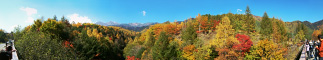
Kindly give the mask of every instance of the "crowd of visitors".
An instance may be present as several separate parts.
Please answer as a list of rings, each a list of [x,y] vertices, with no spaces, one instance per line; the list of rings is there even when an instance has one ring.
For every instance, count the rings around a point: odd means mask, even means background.
[[[323,40],[323,35],[319,35],[318,38],[318,40],[306,40],[305,47],[307,55],[307,59],[314,58],[314,60],[323,60],[323,47],[321,47],[322,43],[321,43]]]

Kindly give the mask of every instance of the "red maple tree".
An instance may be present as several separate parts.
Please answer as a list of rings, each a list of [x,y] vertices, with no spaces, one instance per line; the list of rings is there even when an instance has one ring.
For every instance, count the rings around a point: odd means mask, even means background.
[[[242,56],[244,56],[246,52],[248,52],[253,44],[253,42],[251,41],[249,36],[245,35],[237,34],[236,37],[238,41],[239,39],[240,44],[237,44],[232,47],[236,49],[236,50],[241,52]]]
[[[128,55],[126,60],[141,60],[139,58],[135,58],[135,56],[130,56],[132,57],[129,56]]]

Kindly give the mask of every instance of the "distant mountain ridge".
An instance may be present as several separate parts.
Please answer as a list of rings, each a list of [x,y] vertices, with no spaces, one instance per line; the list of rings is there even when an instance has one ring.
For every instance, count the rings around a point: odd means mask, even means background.
[[[103,22],[96,22],[95,24],[106,26],[114,26],[121,27],[126,29],[135,31],[139,32],[146,28],[147,28],[151,25],[157,24],[157,22],[151,23],[127,23],[121,24],[116,22],[110,21],[105,23]]]
[[[319,26],[323,25],[323,18],[322,20],[312,23],[308,21],[303,21],[302,23],[309,27],[309,28],[314,29],[318,29],[318,25]]]

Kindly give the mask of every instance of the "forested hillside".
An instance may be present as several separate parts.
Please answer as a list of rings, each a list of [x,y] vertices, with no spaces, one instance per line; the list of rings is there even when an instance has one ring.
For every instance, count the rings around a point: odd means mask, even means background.
[[[46,60],[59,59],[74,59],[81,60],[86,59],[84,60],[93,59],[107,59],[120,60],[124,59],[123,54],[123,49],[129,41],[132,41],[137,33],[139,32],[130,31],[119,27],[109,26],[110,27],[98,25],[90,23],[86,23],[80,24],[82,23],[70,24],[64,17],[60,20],[59,20],[55,18],[51,19],[51,18],[48,19],[43,22],[39,19],[35,21],[32,25],[26,27],[21,30],[20,31],[18,27],[15,31],[14,39],[16,40],[16,49],[17,49],[19,53],[18,54],[19,58],[24,59],[38,59],[42,60],[42,59]]]
[[[23,28],[17,28],[14,32],[14,39],[19,58],[23,59],[58,60],[71,60],[69,59],[84,60],[98,59],[107,60],[152,60],[180,60],[184,59],[193,60],[205,60],[209,59],[224,60],[228,59],[231,60],[241,60],[245,59],[250,60],[282,60],[286,59],[290,60],[295,58],[299,47],[305,39],[312,39],[312,36],[319,35],[312,32],[314,31],[299,21],[291,22],[285,22],[274,17],[268,17],[266,11],[262,17],[254,16],[248,6],[247,8],[245,14],[236,14],[230,13],[218,15],[212,15],[208,14],[202,15],[198,14],[195,18],[188,18],[187,20],[179,22],[167,22],[151,25],[146,29],[140,32],[131,31],[123,28],[111,26],[103,26],[91,23],[71,23],[66,19],[64,17],[60,19],[55,18],[49,18],[46,20],[37,19],[33,24]],[[321,30],[314,30],[317,32],[321,32]]]
[[[240,60],[244,59],[251,60],[266,60],[272,59],[276,60],[287,59],[295,59],[298,50],[297,47],[300,46],[300,41],[304,41],[304,40],[308,31],[306,26],[301,23],[299,23],[292,25],[288,22],[284,22],[280,19],[273,17],[272,18],[268,17],[266,11],[262,17],[253,16],[247,6],[246,14],[234,14],[230,13],[219,15],[212,15],[208,14],[204,15],[198,15],[193,19],[189,18],[189,19],[179,23],[177,22],[167,22],[150,26],[149,29],[142,31],[140,36],[138,36],[132,41],[128,43],[124,50],[124,56],[128,59],[141,59],[154,60],[158,59],[167,60],[173,60],[171,59],[179,60],[183,59],[194,60],[215,59],[220,60],[224,59],[225,60]]]

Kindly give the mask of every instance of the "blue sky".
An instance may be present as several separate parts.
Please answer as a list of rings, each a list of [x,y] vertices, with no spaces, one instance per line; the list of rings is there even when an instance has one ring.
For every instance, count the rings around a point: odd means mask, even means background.
[[[32,21],[39,18],[44,17],[44,19],[51,18],[55,15],[60,19],[63,15],[70,20],[83,23],[86,22],[94,23],[99,21],[103,22],[107,22],[111,21],[121,23],[137,23],[156,22],[175,21],[173,20],[182,21],[190,17],[195,17],[198,13],[203,14],[209,14],[213,15],[229,13],[227,12],[231,11],[232,13],[239,14],[239,13],[243,14],[247,5],[249,5],[252,14],[259,16],[263,16],[263,12],[267,12],[270,17],[274,16],[282,19],[289,22],[297,20],[315,22],[323,19],[323,1],[321,0],[265,0],[54,0],[17,0],[8,0],[4,1],[0,1],[0,29],[4,29],[6,31],[12,31],[14,27],[18,26],[25,27],[33,23]]]

